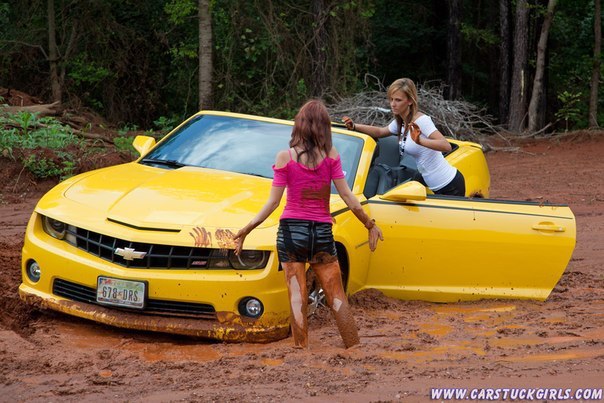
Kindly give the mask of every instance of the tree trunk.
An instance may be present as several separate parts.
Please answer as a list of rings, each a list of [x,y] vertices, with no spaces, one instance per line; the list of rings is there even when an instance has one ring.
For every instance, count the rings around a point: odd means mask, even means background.
[[[62,98],[62,86],[60,81],[58,64],[59,60],[58,50],[56,42],[56,24],[55,13],[54,0],[48,0],[47,6],[48,22],[49,58],[50,76],[51,83],[52,100],[55,101],[61,102]]]
[[[598,95],[600,75],[600,68],[601,64],[600,60],[601,50],[601,41],[602,37],[601,30],[601,0],[595,0],[595,7],[594,30],[595,37],[594,42],[594,55],[590,90],[589,113],[589,126],[592,128],[598,127],[597,114],[598,116]]]
[[[313,97],[321,97],[325,92],[327,88],[328,77],[327,66],[327,52],[328,42],[327,21],[328,15],[325,9],[325,0],[312,0],[311,10],[315,24],[312,43],[312,75],[313,79],[311,83],[311,92]]]
[[[462,79],[461,64],[460,29],[461,16],[463,5],[463,0],[447,0],[449,18],[448,23],[447,48],[447,79],[448,87],[447,98],[452,101],[461,97],[461,83]]]
[[[213,103],[212,84],[213,66],[212,55],[213,51],[212,46],[212,34],[211,17],[209,7],[209,0],[199,0],[198,4],[199,34],[199,83],[198,87],[199,103],[199,110],[204,109],[211,108]]]
[[[528,22],[529,10],[527,0],[517,0],[515,24],[514,29],[514,59],[512,73],[512,79],[510,95],[510,109],[508,123],[509,130],[513,132],[522,132],[524,127],[524,120],[526,112],[527,88],[527,80],[528,76],[527,71],[528,49]]]
[[[499,3],[500,40],[499,71],[500,75],[499,94],[499,118],[501,123],[504,124],[508,121],[509,111],[509,104],[510,100],[509,96],[510,92],[510,62],[512,59],[510,52],[510,30],[509,26],[510,16],[510,0],[500,0]]]
[[[533,83],[532,93],[528,110],[528,130],[530,134],[537,131],[542,128],[539,126],[539,111],[544,90],[543,80],[545,68],[545,58],[547,47],[549,32],[554,15],[557,0],[549,0],[547,10],[542,27],[537,48],[537,57],[535,69],[535,75]]]

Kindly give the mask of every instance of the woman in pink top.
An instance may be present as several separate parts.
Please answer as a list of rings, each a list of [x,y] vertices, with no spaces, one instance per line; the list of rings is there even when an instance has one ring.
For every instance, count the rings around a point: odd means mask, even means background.
[[[291,326],[295,347],[306,348],[308,344],[307,313],[308,299],[305,270],[307,262],[311,264],[325,292],[327,301],[335,316],[339,331],[347,349],[359,342],[356,324],[353,317],[343,288],[335,244],[332,233],[332,220],[329,207],[331,181],[349,208],[368,230],[369,246],[373,252],[379,239],[383,240],[381,231],[368,216],[346,182],[338,152],[332,145],[331,122],[326,108],[320,100],[310,100],[302,107],[296,116],[290,143],[290,149],[281,151],[276,155],[273,184],[268,200],[259,213],[234,238],[237,243],[236,254],[240,253],[246,236],[266,219],[280,204],[285,188],[288,188],[286,205],[281,217],[277,238],[278,256],[285,273],[291,309]]]

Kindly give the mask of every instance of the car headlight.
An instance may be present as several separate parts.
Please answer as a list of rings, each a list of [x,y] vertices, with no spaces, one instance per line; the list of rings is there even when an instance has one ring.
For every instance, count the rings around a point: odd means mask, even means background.
[[[267,251],[257,250],[242,250],[239,256],[235,255],[233,251],[229,251],[229,261],[231,265],[234,269],[242,270],[255,269],[265,267],[267,263],[269,254]]]
[[[53,219],[49,217],[43,216],[42,220],[44,229],[48,234],[57,239],[63,240],[65,237],[67,226],[66,224],[58,220]]]

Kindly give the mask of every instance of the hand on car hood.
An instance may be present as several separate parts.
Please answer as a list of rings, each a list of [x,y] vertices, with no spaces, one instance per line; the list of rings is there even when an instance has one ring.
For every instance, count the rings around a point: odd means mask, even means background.
[[[150,228],[179,229],[184,226],[201,225],[212,227],[243,227],[261,208],[267,199],[271,184],[270,180],[247,175],[201,168],[187,167],[175,170],[152,168],[137,164],[126,164],[101,170],[74,182],[64,193],[64,197],[79,204],[91,207],[109,219],[137,227]],[[280,209],[266,220],[262,226],[276,225],[280,214]]]

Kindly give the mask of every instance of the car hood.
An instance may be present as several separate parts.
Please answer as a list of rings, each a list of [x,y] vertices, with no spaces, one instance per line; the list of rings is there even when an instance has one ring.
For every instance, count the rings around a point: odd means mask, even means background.
[[[261,209],[268,197],[271,185],[270,179],[222,171],[192,167],[187,167],[171,170],[150,167],[135,163],[131,163],[91,172],[74,181],[62,192],[65,198],[78,204],[87,206],[112,221],[138,228],[179,229],[188,226],[200,225],[214,227],[243,227]],[[271,215],[264,223],[264,227],[275,225],[280,214],[280,210]]]

